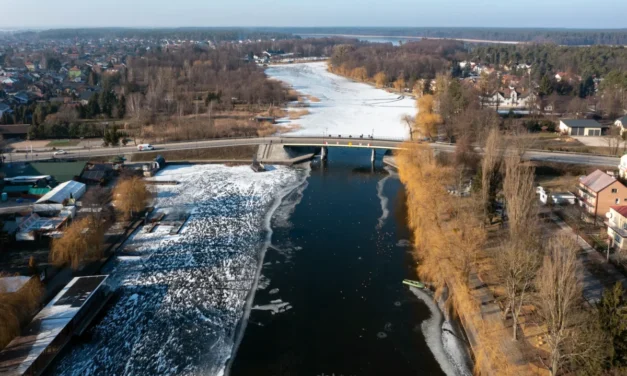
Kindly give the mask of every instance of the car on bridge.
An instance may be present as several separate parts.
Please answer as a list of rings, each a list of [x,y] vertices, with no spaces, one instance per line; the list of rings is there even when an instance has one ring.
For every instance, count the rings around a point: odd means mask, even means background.
[[[137,150],[140,151],[148,151],[156,149],[150,144],[141,144],[137,146]]]

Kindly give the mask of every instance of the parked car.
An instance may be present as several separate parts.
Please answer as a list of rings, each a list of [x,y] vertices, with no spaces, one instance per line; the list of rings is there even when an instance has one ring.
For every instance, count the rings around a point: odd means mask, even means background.
[[[154,150],[154,147],[150,144],[141,144],[137,146],[137,150],[140,151],[147,151]]]

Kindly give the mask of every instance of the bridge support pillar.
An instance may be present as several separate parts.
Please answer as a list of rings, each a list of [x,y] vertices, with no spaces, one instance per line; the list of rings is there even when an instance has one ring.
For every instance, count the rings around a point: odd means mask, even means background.
[[[328,156],[328,148],[325,146],[324,145],[321,149],[321,160],[326,161]]]
[[[374,164],[376,159],[376,149],[372,149],[371,156],[371,163]]]

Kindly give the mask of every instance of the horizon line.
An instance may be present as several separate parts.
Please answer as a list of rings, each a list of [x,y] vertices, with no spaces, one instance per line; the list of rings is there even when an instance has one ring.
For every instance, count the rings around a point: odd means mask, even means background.
[[[336,29],[340,28],[351,29],[356,29],[358,28],[395,30],[406,29],[479,29],[491,29],[514,30],[518,29],[535,30],[553,30],[557,31],[561,30],[612,31],[627,31],[627,27],[579,27],[575,28],[567,27],[547,27],[517,26],[513,27],[507,26],[265,26],[261,25],[251,26],[239,26],[235,25],[231,26],[95,26],[30,26],[10,27],[0,28],[0,31],[10,31],[31,30],[35,31],[54,30],[70,30],[89,29],[93,30],[100,29],[116,29],[139,30],[145,29],[162,30],[191,29],[257,29],[261,28],[272,29]]]

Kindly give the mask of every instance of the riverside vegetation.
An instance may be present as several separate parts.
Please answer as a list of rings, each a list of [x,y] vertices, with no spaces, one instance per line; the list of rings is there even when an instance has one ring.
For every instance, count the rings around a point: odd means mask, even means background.
[[[436,157],[428,146],[409,144],[397,156],[400,177],[406,188],[409,224],[413,232],[415,255],[419,261],[418,274],[436,287],[436,298],[448,287],[447,305],[475,335],[474,353],[477,372],[488,370],[498,375],[531,374],[540,367],[553,375],[568,373],[595,375],[603,374],[614,375],[626,371],[627,360],[624,345],[627,332],[623,323],[626,307],[620,287],[606,293],[598,309],[587,305],[582,299],[582,287],[576,255],[579,249],[574,239],[561,236],[542,239],[534,190],[534,168],[523,162],[517,152],[503,153],[507,146],[500,131],[495,128],[489,131],[482,160],[471,150],[458,147],[453,158]],[[477,270],[486,264],[497,273],[502,305],[501,317],[497,320],[486,318],[480,301],[471,287],[478,277]],[[530,356],[521,337],[519,319],[524,305],[542,329],[547,345]],[[496,251],[489,251],[487,245],[495,230],[493,223],[498,211],[497,196],[502,196],[508,213],[507,230],[498,233],[502,240]],[[455,193],[462,192],[467,181],[474,177],[475,188],[467,198]]]

